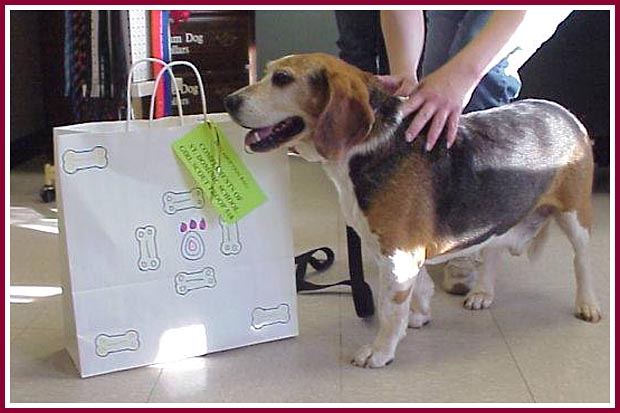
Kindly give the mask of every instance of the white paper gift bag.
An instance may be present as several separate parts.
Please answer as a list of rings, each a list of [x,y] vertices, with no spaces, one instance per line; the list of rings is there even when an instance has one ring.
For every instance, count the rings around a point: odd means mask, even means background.
[[[169,361],[298,335],[294,265],[288,196],[288,163],[284,151],[252,156],[243,152],[243,137],[246,132],[231,121],[226,114],[209,115],[209,119],[218,124],[265,194],[267,201],[234,224],[226,224],[210,204],[205,193],[196,184],[172,150],[172,143],[202,123],[207,115],[202,89],[204,115],[167,118],[152,121],[104,122],[61,127],[54,130],[60,233],[66,265],[64,276],[66,346],[83,377],[155,363]]]

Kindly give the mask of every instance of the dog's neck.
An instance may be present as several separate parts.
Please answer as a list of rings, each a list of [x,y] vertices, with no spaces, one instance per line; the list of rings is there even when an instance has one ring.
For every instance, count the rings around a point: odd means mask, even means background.
[[[392,95],[380,85],[375,82],[371,82],[368,87],[369,93],[369,102],[374,114],[374,121],[364,142],[357,145],[349,151],[346,157],[348,159],[361,154],[368,154],[379,150],[387,145],[401,133],[397,133],[404,122],[410,123],[410,119],[403,119],[400,108],[403,99]]]
[[[371,84],[369,88],[370,104],[375,115],[375,120],[371,129],[364,142],[350,149],[340,161],[327,161],[323,163],[323,167],[338,189],[342,205],[356,205],[353,209],[356,213],[349,211],[342,211],[353,222],[359,222],[360,212],[368,208],[371,196],[377,189],[393,172],[395,167],[406,159],[413,159],[421,157],[436,157],[439,151],[432,154],[425,152],[422,148],[424,139],[417,139],[413,142],[407,142],[405,138],[405,132],[413,118],[412,114],[403,119],[401,110],[402,98],[395,97],[378,85]]]
[[[351,168],[355,169],[354,176],[358,173],[365,175],[377,173],[381,175],[395,165],[394,155],[400,153],[412,153],[406,148],[412,145],[404,140],[404,131],[411,120],[409,117],[403,121],[400,107],[402,103],[401,98],[395,97],[379,85],[371,83],[369,87],[369,94],[370,104],[374,113],[374,122],[364,142],[350,149],[346,155],[339,161],[323,161],[323,168],[334,183],[338,191],[343,212],[348,224],[363,232],[366,225],[362,212],[367,206],[368,201],[367,197],[356,192],[351,172]]]
[[[375,114],[375,124],[384,127],[395,127],[401,122],[400,110],[400,106],[402,102],[402,98],[398,97],[392,95],[380,85],[372,82],[369,86],[369,103]]]

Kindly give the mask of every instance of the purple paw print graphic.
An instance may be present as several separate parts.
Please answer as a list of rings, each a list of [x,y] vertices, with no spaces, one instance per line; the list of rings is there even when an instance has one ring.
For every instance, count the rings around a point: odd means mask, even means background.
[[[206,230],[207,224],[204,218],[197,222],[193,218],[188,223],[182,222],[180,226],[180,232],[184,234],[181,245],[181,253],[183,257],[189,260],[197,260],[203,257],[205,252],[205,246],[204,241],[199,232]]]

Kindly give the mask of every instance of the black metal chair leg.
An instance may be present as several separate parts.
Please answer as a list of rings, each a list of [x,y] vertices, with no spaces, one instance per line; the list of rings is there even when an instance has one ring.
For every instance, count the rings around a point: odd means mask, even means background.
[[[353,297],[356,313],[360,318],[371,317],[374,313],[374,303],[371,289],[364,279],[364,274],[361,241],[359,236],[352,227],[347,226],[347,247],[349,263],[349,272],[351,283]]]

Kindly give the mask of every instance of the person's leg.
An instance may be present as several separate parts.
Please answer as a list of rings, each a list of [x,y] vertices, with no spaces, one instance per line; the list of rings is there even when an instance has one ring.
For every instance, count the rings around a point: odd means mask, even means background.
[[[511,60],[507,56],[494,67],[485,75],[476,88],[468,104],[463,113],[495,107],[508,103],[516,98],[521,88],[521,82],[518,76],[516,68],[510,67]],[[449,51],[449,56],[453,57],[475,37],[485,25],[493,11],[471,10],[467,11],[460,23]]]
[[[464,113],[472,112],[500,106],[513,101],[518,95],[522,86],[520,78],[516,75],[514,76],[505,74],[509,64],[507,59],[503,59],[500,63],[490,70],[483,78],[472,94],[470,101],[464,110]]]
[[[381,32],[379,11],[367,10],[354,10],[350,11],[344,10],[336,10],[335,14],[339,35],[337,45],[340,51],[339,57],[345,61],[365,71],[373,73],[377,73],[377,51],[378,37]]]
[[[468,42],[464,42],[462,29],[464,20],[469,11],[429,10],[426,14],[427,29],[421,74],[422,79],[446,63],[454,54],[455,45],[463,46]],[[475,279],[476,273],[477,261],[472,258],[461,258],[450,261],[443,266],[444,277],[442,283],[442,288],[449,293],[463,295],[468,293]],[[473,33],[470,39],[476,34]]]
[[[470,291],[476,280],[479,268],[482,263],[482,259],[477,253],[475,256],[455,258],[447,262],[443,267],[443,278],[441,285],[444,291],[457,295],[465,295]]]
[[[425,43],[421,68],[421,77],[424,77],[431,73],[447,62],[450,57],[449,53],[455,38],[460,22],[466,14],[466,11],[434,10],[425,10],[426,24],[426,34]]]

